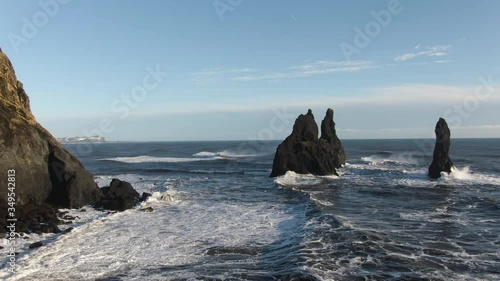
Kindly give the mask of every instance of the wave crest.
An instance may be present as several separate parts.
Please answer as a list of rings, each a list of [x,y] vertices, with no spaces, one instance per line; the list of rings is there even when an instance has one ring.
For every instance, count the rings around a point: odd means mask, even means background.
[[[203,151],[196,153],[191,156],[196,157],[212,157],[231,158],[245,158],[258,156],[258,154],[255,154],[243,152],[234,152],[230,150],[225,150],[223,151],[217,152]]]
[[[314,175],[310,174],[298,174],[292,171],[287,171],[286,174],[278,177],[274,181],[275,183],[282,186],[289,186],[293,187],[298,186],[308,186],[315,185],[327,182],[333,180],[339,179],[339,177],[335,175],[319,176]]]
[[[192,158],[184,157],[159,157],[144,155],[140,156],[130,157],[120,157],[110,158],[98,159],[101,161],[113,161],[127,163],[153,163],[157,162],[168,163],[193,162],[214,160],[223,159],[220,157],[214,157],[210,158],[204,157],[196,157]]]
[[[394,164],[402,164],[409,165],[418,164],[418,162],[414,155],[412,153],[404,152],[406,153],[401,153],[393,154],[383,153],[383,155],[378,154],[372,155],[368,157],[362,157],[361,160],[365,162],[368,162],[369,165]]]

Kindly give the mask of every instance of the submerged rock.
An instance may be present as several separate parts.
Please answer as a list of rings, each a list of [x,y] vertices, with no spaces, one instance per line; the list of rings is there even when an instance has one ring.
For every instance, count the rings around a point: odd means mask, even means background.
[[[321,137],[318,139],[318,128],[311,110],[309,109],[306,115],[301,114],[296,120],[292,132],[277,148],[273,163],[273,168],[270,176],[273,177],[283,175],[288,171],[292,171],[301,174],[328,175],[332,174],[337,175],[336,169],[345,164],[345,154],[344,149],[339,139],[336,134],[335,123],[333,120],[333,110],[329,108],[321,125]]]
[[[40,240],[39,242],[36,242],[29,245],[29,249],[32,249],[37,248],[43,246],[43,244]]]
[[[139,199],[139,202],[142,202],[147,201],[148,198],[152,196],[152,194],[145,192],[144,191]]]
[[[96,185],[92,174],[84,168],[78,160],[63,148],[55,138],[37,122],[30,109],[29,99],[23,88],[23,84],[17,80],[13,66],[7,56],[0,49],[0,171],[7,174],[7,171],[13,170],[15,175],[16,208],[20,208],[26,204],[39,204],[48,203],[53,206],[68,208],[77,208],[97,201],[100,196],[100,191]],[[7,198],[7,176],[1,176],[0,181],[0,198]]]
[[[451,143],[450,140],[451,134],[448,126],[444,118],[440,118],[435,127],[436,141],[435,147],[433,155],[433,160],[430,166],[429,165],[428,173],[431,178],[437,178],[441,177],[441,172],[451,173],[451,169],[453,166],[453,164],[449,157],[449,152]]]
[[[67,234],[71,232],[74,228],[72,227],[70,227],[68,228],[61,233],[66,234]]]
[[[152,207],[148,207],[140,209],[140,211],[145,212],[153,212],[154,211]]]
[[[134,189],[130,183],[116,179],[112,179],[110,186],[104,187],[102,188],[103,196],[100,201],[96,203],[95,207],[111,210],[121,211],[132,208],[139,202],[140,196],[138,192]]]

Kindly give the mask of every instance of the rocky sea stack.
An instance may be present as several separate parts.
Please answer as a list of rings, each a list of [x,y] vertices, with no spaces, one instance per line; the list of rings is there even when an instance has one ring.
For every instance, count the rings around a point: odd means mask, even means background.
[[[311,110],[309,109],[306,115],[302,114],[296,119],[292,132],[278,147],[274,159],[271,177],[283,175],[288,171],[292,171],[301,174],[328,175],[337,175],[336,169],[345,164],[345,154],[344,149],[339,139],[336,134],[335,125],[333,118],[333,110],[329,108],[321,124],[321,137],[318,139],[318,128]]]
[[[441,172],[445,172],[450,173],[453,166],[453,164],[449,157],[449,152],[451,143],[450,140],[451,135],[450,130],[444,118],[440,118],[435,127],[436,141],[435,147],[433,155],[433,160],[430,166],[429,165],[428,173],[431,178],[437,178],[441,177]]]

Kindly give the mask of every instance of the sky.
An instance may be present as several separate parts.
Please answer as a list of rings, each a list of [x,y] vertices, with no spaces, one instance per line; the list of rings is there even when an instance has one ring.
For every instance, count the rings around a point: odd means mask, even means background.
[[[225,140],[257,140],[282,139],[290,134],[295,117],[311,108],[318,123],[323,119],[327,108],[334,108],[338,136],[342,139],[403,138],[434,138],[434,127],[439,117],[444,117],[450,125],[453,137],[500,137],[500,57],[497,50],[500,43],[500,1],[413,1],[409,0],[345,1],[184,0],[146,1],[49,0],[29,1],[0,0],[0,47],[9,57],[30,98],[32,111],[39,122],[57,137],[102,135],[109,140],[136,141]]]

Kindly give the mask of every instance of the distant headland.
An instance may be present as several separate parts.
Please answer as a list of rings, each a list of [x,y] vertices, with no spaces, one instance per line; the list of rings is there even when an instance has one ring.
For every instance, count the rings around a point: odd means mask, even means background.
[[[61,143],[90,143],[88,142],[95,143],[106,142],[105,138],[101,136],[99,136],[95,135],[97,136],[85,137],[69,137],[57,138],[57,140]]]

